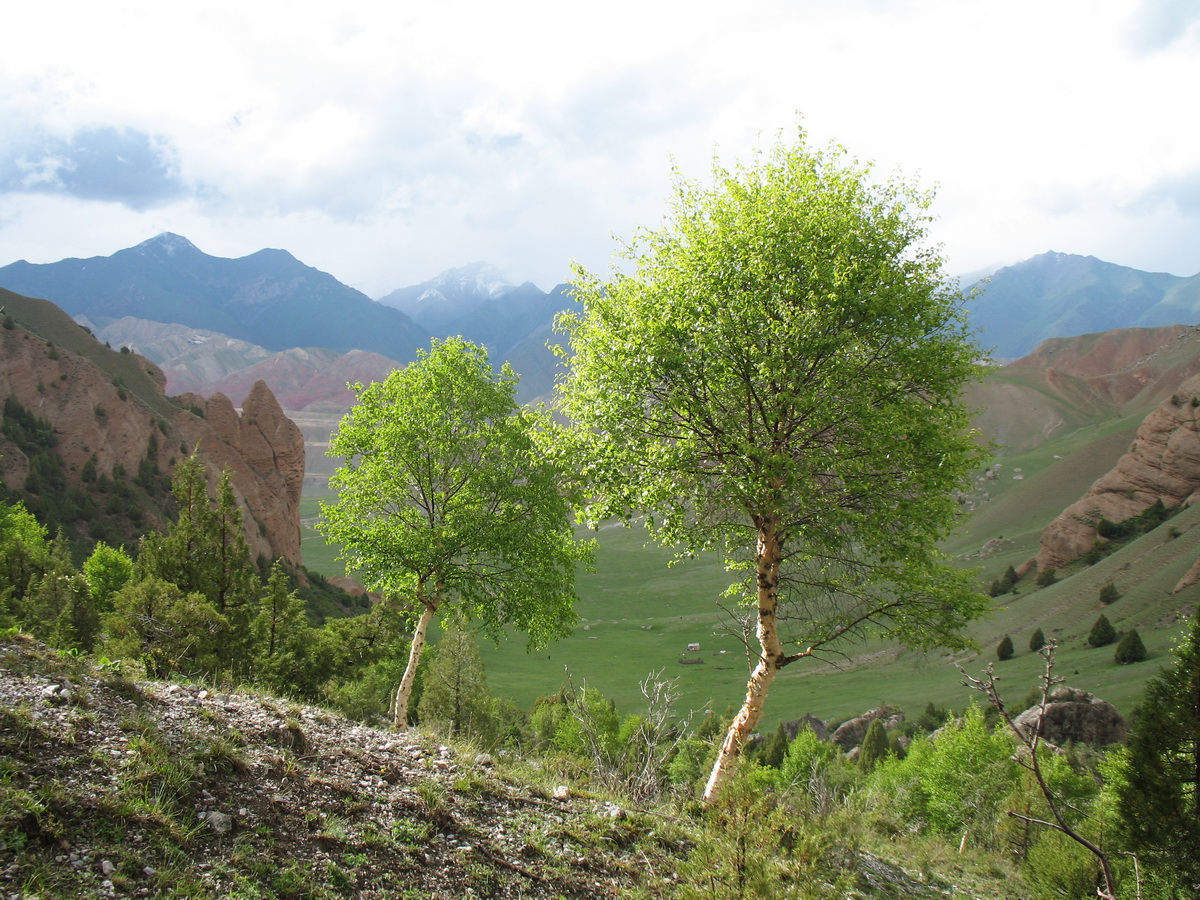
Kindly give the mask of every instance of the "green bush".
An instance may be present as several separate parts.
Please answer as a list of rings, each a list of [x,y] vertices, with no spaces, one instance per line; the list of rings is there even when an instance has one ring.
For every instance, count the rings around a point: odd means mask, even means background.
[[[1092,627],[1087,640],[1088,645],[1094,648],[1099,647],[1106,646],[1112,643],[1116,640],[1116,634],[1115,630],[1105,615],[1101,614]]]
[[[997,646],[997,656],[1000,661],[1005,661],[1011,659],[1014,654],[1014,646],[1010,636],[1006,634]]]
[[[889,755],[889,743],[887,733],[882,721],[878,719],[872,720],[861,745],[858,763],[861,769],[868,772]]]
[[[980,836],[994,835],[1002,803],[1019,781],[1017,762],[1013,760],[1014,743],[1006,733],[989,731],[983,710],[972,704],[960,722],[948,724],[939,734],[936,742],[925,739],[914,740],[904,760],[889,758],[876,767],[867,786],[867,792],[876,808],[908,819],[912,824],[940,834],[960,834],[965,828]]]
[[[1046,644],[1046,640],[1042,629],[1039,627],[1032,635],[1029,642],[1029,647],[1030,651],[1035,653],[1041,650]]]
[[[1055,568],[1047,568],[1039,572],[1035,582],[1037,586],[1042,587],[1048,586],[1057,582],[1057,573]]]
[[[1148,655],[1147,651],[1136,629],[1132,629],[1119,641],[1115,654],[1115,661],[1120,664],[1130,664],[1144,661]]]

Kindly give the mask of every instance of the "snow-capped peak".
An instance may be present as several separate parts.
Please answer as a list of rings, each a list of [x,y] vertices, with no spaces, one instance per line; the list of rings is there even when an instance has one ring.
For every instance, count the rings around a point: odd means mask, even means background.
[[[172,256],[180,252],[199,252],[197,248],[186,238],[170,232],[164,232],[139,244],[136,249],[160,252],[168,256]]]
[[[427,283],[428,292],[444,293],[447,287],[457,287],[465,293],[475,294],[495,298],[511,290],[514,286],[504,273],[486,262],[478,261],[463,266],[446,270]]]

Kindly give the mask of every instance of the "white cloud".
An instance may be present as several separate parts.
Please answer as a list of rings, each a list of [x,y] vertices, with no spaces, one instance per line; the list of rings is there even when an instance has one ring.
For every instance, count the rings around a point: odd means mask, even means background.
[[[725,3],[659,4],[624,0],[586,8],[547,2],[335,5],[301,2],[100,5],[78,1],[18,9],[7,23],[16,40],[0,59],[0,171],[35,134],[67,144],[96,129],[159,136],[182,194],[160,193],[152,210],[121,207],[119,193],[70,204],[63,199],[0,193],[0,264],[25,256],[39,261],[112,252],[166,229],[186,235],[207,252],[234,256],[278,246],[375,296],[475,258],[546,286],[566,277],[571,257],[604,268],[616,234],[659,223],[669,191],[672,157],[686,174],[703,179],[715,148],[728,161],[795,127],[797,111],[818,144],[834,138],[887,173],[896,168],[940,187],[935,234],[960,272],[1053,249],[1093,253],[1123,264],[1189,274],[1200,268],[1192,173],[1200,169],[1200,127],[1179,103],[1180,86],[1198,83],[1197,18],[1191,3],[1073,0],[972,4],[943,0],[855,0],[835,5],[812,0],[752,0],[735,11]],[[25,155],[24,178],[54,179],[53,158]]]

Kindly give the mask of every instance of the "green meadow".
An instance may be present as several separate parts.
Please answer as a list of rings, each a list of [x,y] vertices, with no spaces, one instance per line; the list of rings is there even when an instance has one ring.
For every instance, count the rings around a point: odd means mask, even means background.
[[[842,720],[884,703],[896,704],[916,716],[928,702],[961,709],[976,696],[963,685],[958,665],[977,677],[989,662],[996,662],[1004,694],[1016,702],[1036,686],[1043,660],[1027,648],[1036,627],[1058,642],[1057,671],[1070,685],[1091,691],[1129,714],[1139,700],[1144,682],[1169,661],[1169,649],[1183,628],[1179,618],[1195,608],[1200,587],[1173,594],[1173,587],[1200,555],[1200,509],[1188,509],[1090,568],[1077,562],[1050,587],[1036,588],[1030,575],[1012,593],[996,598],[990,615],[969,630],[979,650],[955,655],[906,651],[878,639],[841,647],[841,655],[799,662],[783,670],[771,689],[764,727],[810,713],[827,720]],[[592,685],[630,712],[640,705],[638,682],[654,671],[678,680],[680,711],[726,708],[741,703],[750,663],[741,632],[745,608],[721,595],[733,579],[714,554],[672,565],[670,551],[649,543],[644,529],[610,525],[582,535],[598,540],[595,570],[578,574],[579,622],[571,635],[539,650],[529,650],[521,634],[482,648],[491,690],[526,707],[569,682]],[[978,570],[981,587],[1035,554],[1041,529],[1113,463],[1128,444],[1137,421],[1124,420],[1086,428],[1022,456],[1004,458],[996,477],[976,483],[976,511],[945,547],[958,564]],[[1090,649],[1084,642],[1093,622],[1102,611],[1120,632],[1136,626],[1151,655],[1144,663],[1120,667],[1113,659],[1114,646]],[[305,565],[328,576],[344,573],[335,553],[312,527],[318,513],[316,496],[329,495],[314,478],[301,505]],[[1012,637],[1017,656],[1001,664],[994,649],[1006,633]],[[1111,580],[1119,588],[1121,599],[1105,608],[1098,600],[1100,588]],[[981,555],[978,550],[995,538],[993,549]]]

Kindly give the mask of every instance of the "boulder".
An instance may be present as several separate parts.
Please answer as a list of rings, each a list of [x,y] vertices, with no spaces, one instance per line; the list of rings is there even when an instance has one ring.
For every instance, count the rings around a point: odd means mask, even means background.
[[[1053,691],[1047,704],[1041,730],[1042,738],[1054,744],[1085,743],[1101,746],[1125,742],[1127,737],[1126,721],[1111,704],[1081,690],[1060,686]],[[1018,715],[1013,723],[1024,733],[1031,734],[1036,725],[1040,709],[1037,705]]]
[[[882,719],[885,727],[891,731],[904,721],[904,714],[895,706],[882,706],[867,712],[842,724],[833,733],[830,739],[839,746],[848,751],[861,744],[872,721],[876,719]]]

